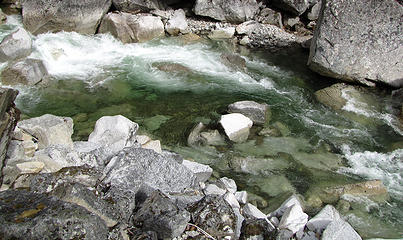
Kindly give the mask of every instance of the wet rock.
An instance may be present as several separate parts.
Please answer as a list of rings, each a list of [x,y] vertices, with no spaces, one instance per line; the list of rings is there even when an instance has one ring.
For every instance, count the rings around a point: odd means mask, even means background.
[[[205,129],[205,125],[201,122],[198,123],[198,124],[194,126],[189,135],[187,141],[187,143],[189,146],[200,145],[204,142],[203,141],[200,137],[200,133]]]
[[[133,218],[133,225],[140,227],[144,231],[155,231],[157,234],[159,239],[173,238],[178,236],[183,233],[187,225],[190,220],[190,214],[186,210],[180,209],[165,195],[159,191],[156,191],[143,203],[138,211],[134,213]]]
[[[4,239],[91,239],[95,240],[102,239],[107,239],[108,229],[103,220],[80,206],[62,201],[54,197],[23,191],[14,190],[0,191],[0,209],[2,213],[0,216],[0,236]]]
[[[45,66],[41,60],[35,59],[26,59],[23,61],[21,61],[9,66],[1,72],[1,80],[3,84],[8,85],[17,85],[21,84],[30,86],[40,84],[45,84],[48,82],[49,76],[48,72]]]
[[[258,12],[259,8],[259,5],[256,0],[247,1],[245,0],[220,0],[212,2],[205,0],[196,0],[193,10],[196,15],[209,17],[217,20],[235,23],[239,23],[247,21],[253,19]]]
[[[337,210],[331,205],[326,205],[319,213],[309,220],[307,224],[306,225],[309,230],[319,233],[322,233],[325,228],[332,222],[336,220],[339,220],[341,217]]]
[[[234,36],[235,32],[235,28],[233,27],[228,27],[224,28],[220,28],[212,30],[210,34],[208,36],[210,39],[215,40],[230,39]]]
[[[281,229],[289,230],[294,234],[303,229],[305,226],[308,220],[308,215],[305,213],[303,211],[300,204],[295,204],[287,208],[283,215],[279,224],[278,228]]]
[[[256,102],[252,101],[240,101],[229,105],[227,110],[231,113],[240,113],[252,120],[255,125],[263,125],[270,120],[270,110],[267,104],[260,104]]]
[[[235,236],[237,225],[237,217],[232,208],[224,199],[222,196],[209,195],[205,197],[200,201],[194,205],[188,208],[188,210],[191,214],[191,219],[194,224],[210,234],[214,237],[219,238],[223,238],[226,236]]]
[[[165,30],[171,35],[177,36],[179,33],[186,33],[188,32],[187,27],[188,29],[188,23],[187,25],[186,17],[185,13],[183,9],[177,9],[179,10],[175,10],[172,17],[168,20],[165,26]]]
[[[237,186],[234,180],[226,177],[223,177],[219,179],[216,184],[217,184],[218,187],[225,189],[229,192],[235,194],[237,190]]]
[[[10,89],[0,88],[0,187],[3,182],[3,169],[7,162],[6,157],[7,153],[7,149],[10,143],[12,136],[13,131],[19,119],[20,112],[15,108],[14,101],[18,93],[17,90]]]
[[[224,137],[222,136],[221,135],[218,130],[209,130],[211,131],[202,132],[200,133],[200,137],[202,140],[202,142],[208,145],[217,146],[221,146],[226,144],[225,141]]]
[[[165,35],[164,25],[159,17],[143,15],[137,15],[125,13],[108,13],[102,21],[99,31],[101,33],[105,33],[110,32],[114,36],[119,39],[124,43],[141,42],[148,41],[152,39],[161,37]]]
[[[26,0],[21,2],[23,10],[22,12],[24,28],[35,35],[47,32],[72,31],[84,34],[95,34],[98,26],[103,16],[110,8],[111,4],[111,0],[89,0],[76,2],[76,1],[41,0],[40,0]]]
[[[108,148],[115,152],[119,151],[126,147],[130,147],[136,145],[136,133],[138,129],[138,124],[120,115],[115,116],[106,116],[99,119],[96,123],[93,131],[88,138],[88,142],[94,143]]]
[[[4,62],[12,60],[17,60],[26,57],[31,54],[32,50],[32,40],[30,36],[27,31],[20,27],[19,29],[12,33],[8,35],[1,41],[0,46],[0,62]]]
[[[225,115],[221,116],[220,123],[229,139],[234,142],[240,143],[246,141],[249,135],[249,131],[253,124],[253,122],[247,117],[239,113],[232,113]]]
[[[240,71],[246,71],[246,60],[242,57],[236,54],[224,53],[220,56],[225,65]]]
[[[112,0],[114,6],[118,11],[129,12],[140,12],[138,11],[146,12],[155,9],[159,9],[163,10],[166,9],[167,5],[166,6],[166,1],[158,0],[145,1],[143,0],[129,0],[131,1],[125,0]]]
[[[243,222],[242,226],[240,239],[243,240],[264,239],[275,239],[276,232],[269,224],[265,219],[248,219]]]
[[[279,12],[277,12],[269,8],[265,8],[261,10],[259,15],[257,17],[257,21],[264,24],[269,24],[274,25],[280,28],[283,28],[282,17],[281,13]]]
[[[248,195],[246,191],[237,191],[235,194],[236,199],[237,199],[240,204],[245,204],[247,203]]]
[[[71,118],[67,117],[60,117],[49,114],[46,114],[42,116],[21,121],[17,124],[18,128],[22,130],[26,133],[30,135],[37,140],[39,145],[39,149],[43,149],[48,146],[58,144],[70,148],[74,145],[73,144],[71,137],[73,133],[73,122]]]
[[[298,16],[302,14],[306,11],[309,6],[309,4],[307,0],[273,0],[271,3],[275,6],[280,9],[288,12]]]
[[[213,172],[213,169],[207,165],[196,163],[198,162],[187,161],[189,160],[183,160],[183,162],[182,164],[192,172],[196,177],[196,182],[204,182],[208,180]]]
[[[157,68],[158,70],[163,71],[169,73],[183,73],[181,74],[187,73],[191,73],[192,71],[191,69],[181,64],[177,63],[161,62],[156,62],[158,63],[153,63],[152,66]]]
[[[341,219],[339,219],[332,222],[327,226],[322,235],[322,240],[327,240],[346,239],[357,240],[361,240],[361,238],[356,231],[352,228],[350,224],[345,221]]]
[[[204,191],[203,189],[205,195],[220,195],[220,196],[225,194],[226,192],[226,190],[221,188],[214,184],[209,184],[205,187]]]
[[[402,39],[398,31],[402,26],[401,18],[403,11],[402,5],[395,1],[381,1],[377,2],[365,1],[347,1],[338,0],[334,1],[326,1],[322,7],[322,12],[317,23],[309,57],[308,64],[311,69],[322,75],[350,82],[355,82],[371,86],[378,82],[397,87],[403,86],[402,76],[403,62],[396,59],[403,59],[403,46],[400,44]]]

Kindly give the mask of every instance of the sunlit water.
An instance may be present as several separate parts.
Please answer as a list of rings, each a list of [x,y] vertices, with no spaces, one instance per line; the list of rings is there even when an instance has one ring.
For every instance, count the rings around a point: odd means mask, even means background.
[[[44,34],[34,37],[34,51],[30,57],[43,60],[53,79],[47,87],[16,87],[21,91],[16,103],[26,117],[33,117],[48,113],[72,117],[75,121],[75,140],[86,139],[100,116],[121,114],[139,123],[143,132],[161,140],[165,148],[177,151],[186,157],[212,166],[222,175],[228,175],[236,180],[241,188],[264,197],[270,203],[290,192],[296,192],[306,196],[318,187],[364,180],[381,179],[391,193],[391,199],[386,203],[364,203],[368,208],[351,210],[346,216],[364,237],[399,238],[403,233],[403,175],[403,150],[396,144],[403,141],[402,132],[387,94],[376,92],[372,99],[380,104],[378,109],[349,97],[348,93],[343,93],[348,102],[344,110],[347,114],[334,112],[316,101],[313,94],[317,90],[332,84],[327,80],[309,71],[305,65],[307,53],[302,52],[270,54],[263,51],[245,51],[222,42],[200,41],[186,44],[181,39],[168,38],[140,44],[123,44],[109,35],[86,36],[75,33],[59,33],[55,34]],[[244,144],[229,144],[219,147],[186,147],[186,138],[194,124],[201,121],[213,127],[228,105],[239,100],[251,100],[269,104],[272,114],[270,123],[283,125],[290,131],[287,137],[252,137]],[[221,53],[239,53],[246,61],[247,69],[243,71],[223,63]],[[8,23],[0,26],[0,39],[21,25],[18,17],[9,17]],[[182,65],[186,70],[171,72],[160,71],[154,63],[176,63]],[[341,161],[342,167],[334,168],[333,161]],[[243,163],[237,166],[237,159]]]

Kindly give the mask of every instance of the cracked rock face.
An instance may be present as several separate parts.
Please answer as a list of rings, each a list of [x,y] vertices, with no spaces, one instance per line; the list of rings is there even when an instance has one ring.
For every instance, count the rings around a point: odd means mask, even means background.
[[[396,87],[403,87],[403,61],[403,44],[402,46],[403,37],[401,31],[403,24],[401,20],[403,15],[403,6],[396,1],[392,0],[378,1],[361,1],[325,0],[322,4],[322,8],[319,17],[312,42],[308,64],[311,69],[322,75],[340,79],[349,82],[356,82],[372,86],[378,82]]]

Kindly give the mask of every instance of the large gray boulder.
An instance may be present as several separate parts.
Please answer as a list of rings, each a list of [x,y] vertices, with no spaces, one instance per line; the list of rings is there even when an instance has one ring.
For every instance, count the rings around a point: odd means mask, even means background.
[[[252,101],[240,101],[229,105],[227,110],[231,113],[240,113],[251,119],[255,125],[264,125],[270,117],[270,110],[268,105],[266,104],[260,104],[256,102]]]
[[[177,9],[179,10],[175,10],[172,16],[167,22],[165,26],[165,30],[171,35],[177,35],[180,33],[187,33],[188,31],[188,24],[186,18],[185,11],[181,9]]]
[[[166,1],[162,0],[112,0],[114,6],[118,11],[129,12],[133,12],[133,13],[141,11],[142,12],[148,11],[156,9],[165,10],[167,7]]]
[[[99,31],[101,33],[105,33],[109,32],[115,37],[119,39],[124,43],[140,42],[144,42],[152,39],[157,38],[164,36],[165,32],[164,25],[159,17],[152,16],[136,15],[131,14],[127,13],[109,13],[103,18]]]
[[[26,57],[31,54],[32,50],[32,40],[28,32],[22,28],[19,28],[19,29],[5,37],[0,44],[0,62],[4,62],[7,61],[20,59]]]
[[[19,84],[31,86],[39,84],[46,84],[49,78],[48,72],[45,66],[41,60],[37,59],[26,59],[23,61],[21,61],[9,66],[1,72],[1,80],[3,84],[8,85],[19,85]]]
[[[403,26],[402,18],[403,12],[403,7],[399,2],[394,0],[374,1],[352,1],[336,0],[328,1],[326,0],[322,2],[321,13],[318,20],[312,42],[308,64],[311,69],[322,75],[340,79],[345,81],[361,83],[372,86],[378,82],[397,87],[403,86],[403,47],[402,43],[403,37],[400,30]]]
[[[271,3],[275,6],[280,9],[288,12],[295,15],[300,15],[304,13],[307,9],[309,6],[309,1],[307,0],[272,0]]]
[[[62,1],[56,0],[22,0],[22,11],[24,27],[33,34],[38,34],[48,32],[69,31],[73,31],[85,34],[95,34],[98,26],[106,12],[110,9],[112,2],[111,0],[66,0]]]
[[[108,233],[108,229],[105,223],[99,216],[92,214],[84,208],[74,204],[61,201],[57,198],[25,191],[11,190],[0,192],[0,237],[5,240],[18,239],[30,239],[34,240],[45,239],[85,239],[92,240],[107,239]]]
[[[330,223],[323,232],[321,240],[334,240],[343,239],[356,240],[360,240],[362,239],[359,235],[352,227],[349,223],[340,218]]]
[[[217,20],[235,23],[239,23],[253,19],[259,10],[259,5],[256,0],[196,0],[196,2],[193,10],[196,15],[209,17]]]

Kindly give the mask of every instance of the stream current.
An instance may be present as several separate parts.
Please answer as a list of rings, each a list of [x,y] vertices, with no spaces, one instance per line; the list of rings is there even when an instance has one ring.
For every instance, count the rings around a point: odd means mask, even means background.
[[[386,202],[376,202],[364,197],[342,196],[351,205],[343,214],[364,238],[399,238],[403,236],[403,133],[388,93],[373,90],[371,103],[363,102],[345,93],[347,103],[342,112],[336,112],[317,102],[313,94],[317,90],[329,86],[333,83],[306,68],[307,52],[270,53],[262,50],[245,50],[227,43],[204,40],[186,43],[182,38],[166,38],[145,43],[123,44],[109,35],[86,36],[75,33],[62,32],[54,34],[43,34],[34,37],[34,51],[29,57],[43,60],[53,80],[45,87],[16,87],[20,92],[16,102],[24,118],[40,116],[46,113],[62,116],[68,116],[74,119],[74,140],[85,140],[91,132],[97,119],[103,116],[120,114],[140,124],[140,132],[161,140],[163,147],[180,153],[186,158],[212,166],[218,175],[234,178],[240,189],[245,190],[265,200],[259,207],[268,212],[291,193],[301,194],[308,201],[323,188],[367,180],[380,179],[388,190],[390,197]],[[227,143],[220,146],[190,147],[186,145],[187,136],[194,125],[201,122],[214,127],[229,104],[241,100],[251,100],[269,105],[271,110],[271,124],[280,130],[280,136],[272,137],[257,136],[253,132],[247,142],[240,144]],[[222,53],[240,54],[246,61],[246,69],[242,70],[226,65],[221,58]],[[0,25],[0,40],[22,25],[19,17],[11,16],[6,24]],[[168,64],[181,65],[179,70],[161,71],[157,64]]]

